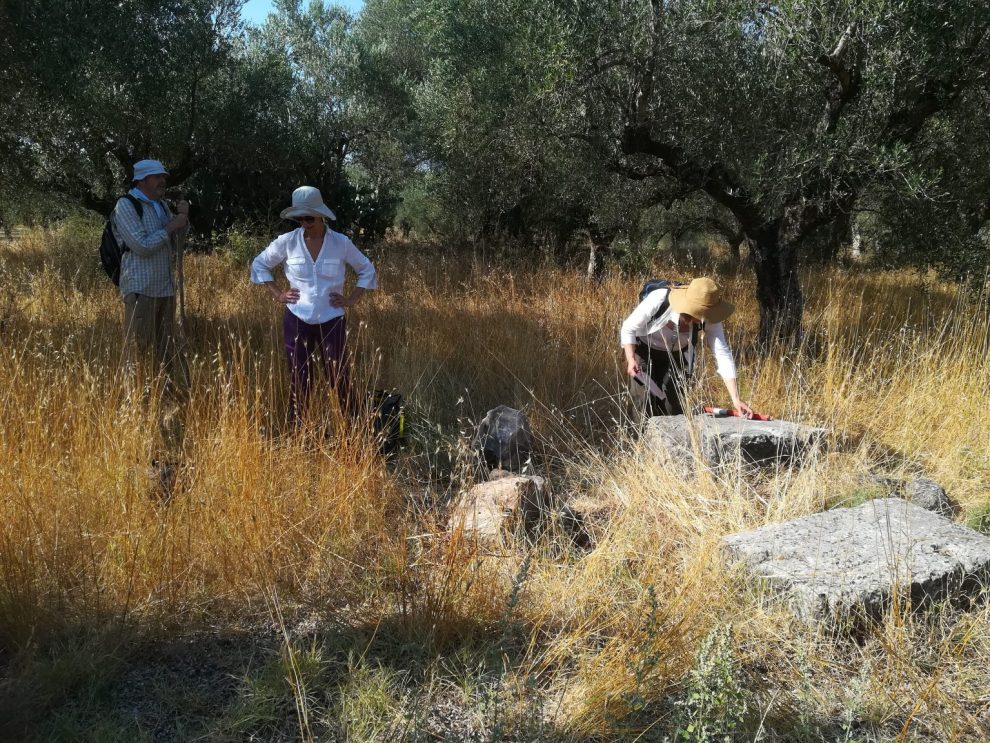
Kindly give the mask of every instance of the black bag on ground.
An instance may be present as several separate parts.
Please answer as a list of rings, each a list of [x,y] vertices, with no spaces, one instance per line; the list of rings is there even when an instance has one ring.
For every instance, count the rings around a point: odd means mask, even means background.
[[[372,429],[376,441],[382,454],[391,454],[399,447],[404,436],[404,416],[402,395],[394,391],[376,390],[371,393]]]
[[[108,219],[103,230],[99,251],[101,264],[104,270],[115,285],[119,286],[122,255],[128,248],[119,244],[114,235],[110,218]],[[121,197],[131,202],[135,209],[139,220],[143,218],[143,207],[140,201],[129,193]]]

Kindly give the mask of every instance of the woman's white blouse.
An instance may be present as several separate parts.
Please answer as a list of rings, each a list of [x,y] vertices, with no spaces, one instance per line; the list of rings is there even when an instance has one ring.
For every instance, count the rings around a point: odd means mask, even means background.
[[[278,237],[253,260],[251,270],[251,283],[262,284],[274,281],[272,270],[282,264],[288,281],[292,288],[299,290],[300,297],[297,303],[287,305],[288,309],[301,320],[310,324],[319,324],[344,315],[344,309],[330,306],[330,293],[343,293],[347,264],[358,274],[357,286],[369,290],[377,288],[376,271],[369,259],[344,235],[327,229],[321,249],[315,262],[304,243],[303,235],[304,229],[300,227]]]
[[[671,351],[685,348],[690,342],[690,333],[678,333],[679,314],[669,307],[664,313],[651,320],[666,298],[669,290],[659,289],[650,293],[633,311],[622,324],[620,332],[620,341],[622,345],[636,345],[641,338],[649,347]],[[724,379],[736,379],[736,370],[730,347],[726,340],[722,322],[705,325],[704,341],[714,355],[718,374]]]

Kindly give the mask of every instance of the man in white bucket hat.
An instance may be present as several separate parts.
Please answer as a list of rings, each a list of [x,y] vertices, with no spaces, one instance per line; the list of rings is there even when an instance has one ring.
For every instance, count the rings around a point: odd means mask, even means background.
[[[734,312],[735,306],[722,299],[721,289],[711,278],[696,278],[685,286],[668,286],[650,291],[621,325],[620,341],[624,350],[628,373],[634,382],[633,389],[644,395],[644,405],[649,415],[675,415],[683,413],[683,385],[692,372],[698,331],[704,329],[704,342],[708,345],[716,360],[717,371],[730,395],[734,408],[745,417],[753,417],[752,409],[739,397],[734,360],[723,329],[723,321]]]
[[[251,272],[251,282],[267,287],[275,301],[286,306],[283,317],[285,349],[290,370],[292,399],[290,417],[293,425],[298,425],[310,391],[314,358],[320,357],[326,375],[337,395],[342,409],[349,409],[351,404],[347,358],[345,354],[346,328],[345,310],[356,305],[366,291],[377,288],[376,271],[369,259],[344,235],[328,228],[327,220],[336,220],[333,211],[326,206],[318,189],[303,185],[292,193],[292,205],[281,212],[282,218],[297,222],[299,227],[278,237],[253,260]],[[275,283],[273,268],[283,265],[289,288],[283,290]],[[346,266],[350,266],[357,274],[356,286],[344,295]]]
[[[168,172],[159,160],[140,160],[133,165],[133,187],[126,196],[119,199],[111,216],[111,224],[118,242],[124,250],[121,261],[119,286],[124,306],[124,343],[143,352],[152,352],[158,365],[165,364],[174,347],[175,290],[172,268],[173,237],[184,235],[188,225],[188,204],[183,201],[176,206],[178,214],[174,216],[163,198]]]

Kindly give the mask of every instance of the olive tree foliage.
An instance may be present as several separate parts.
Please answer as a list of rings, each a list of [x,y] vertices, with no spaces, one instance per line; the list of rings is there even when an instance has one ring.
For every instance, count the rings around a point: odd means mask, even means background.
[[[371,0],[358,25],[368,35],[368,56],[387,69],[402,70],[384,96],[406,110],[406,137],[446,208],[480,230],[495,225],[507,229],[567,228],[590,223],[631,230],[645,206],[701,198],[711,201],[710,213],[730,216],[748,241],[757,282],[763,340],[798,340],[804,300],[798,273],[801,257],[824,241],[810,239],[826,230],[842,235],[858,208],[880,209],[897,258],[952,264],[963,253],[979,260],[973,241],[986,206],[987,180],[979,169],[987,125],[990,6],[979,0],[943,4],[900,0],[808,0],[767,3],[752,0]],[[916,215],[929,215],[926,230],[902,229]]]
[[[573,75],[573,61],[561,53],[562,10],[549,4],[518,0],[369,0],[356,26],[366,83],[363,98],[393,124],[393,135],[405,157],[408,183],[400,213],[405,224],[470,238],[505,234],[555,250],[577,229],[587,229],[603,246],[633,222],[645,187],[609,169],[588,143],[571,136],[574,124],[560,125],[559,116],[575,116],[573,101],[552,101],[561,88],[558,77]]]
[[[232,37],[239,27],[239,0],[2,0],[0,22],[4,29],[0,56],[4,69],[0,90],[0,143],[5,183],[17,185],[5,195],[8,200],[29,187],[65,194],[104,212],[123,181],[126,167],[140,156],[166,156],[180,181],[195,168],[197,145],[204,132],[203,105],[210,82],[230,57]]]
[[[583,126],[574,133],[593,141],[628,178],[673,182],[687,191],[700,191],[734,216],[750,241],[761,310],[761,337],[793,341],[799,337],[803,301],[797,266],[804,241],[817,230],[849,219],[863,194],[873,194],[885,210],[888,224],[896,225],[903,214],[917,214],[919,205],[957,207],[965,212],[986,198],[986,179],[968,180],[965,173],[948,167],[947,149],[957,148],[957,164],[978,152],[965,140],[964,127],[987,121],[985,104],[990,58],[990,7],[976,0],[945,4],[883,0],[816,0],[799,2],[608,0],[568,5],[567,42],[578,71],[558,95],[583,112]],[[954,222],[963,234],[974,225],[956,215]],[[984,191],[968,200],[961,197],[975,187]],[[897,233],[896,240],[911,241],[910,233]],[[938,212],[950,220],[950,208]]]
[[[6,73],[0,81],[0,218],[31,190],[60,195],[106,214],[127,183],[132,162],[145,157],[161,158],[169,168],[177,191],[192,197],[194,224],[205,233],[239,221],[272,224],[294,188],[305,183],[320,187],[344,224],[378,232],[391,219],[388,189],[379,189],[374,165],[363,160],[368,128],[352,90],[357,85],[356,48],[352,40],[353,17],[345,10],[319,1],[280,0],[264,26],[246,29],[240,18],[240,0],[0,0],[0,57]]]
[[[315,2],[304,8],[298,0],[278,0],[274,12],[263,25],[238,36],[231,62],[216,78],[208,116],[216,128],[201,152],[201,163],[189,185],[206,201],[207,211],[216,214],[217,225],[253,219],[273,223],[295,187],[305,184],[320,188],[328,202],[338,205],[350,193],[345,167],[351,144],[348,85],[351,17],[344,9]],[[338,209],[340,218],[350,223],[349,202]]]

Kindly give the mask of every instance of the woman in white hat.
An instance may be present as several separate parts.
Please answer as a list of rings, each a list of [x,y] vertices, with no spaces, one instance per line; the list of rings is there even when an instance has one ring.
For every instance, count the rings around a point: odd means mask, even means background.
[[[621,325],[620,340],[625,354],[628,375],[635,381],[634,389],[642,390],[648,401],[647,411],[649,415],[675,415],[683,413],[683,385],[693,370],[695,347],[700,329],[704,329],[704,340],[716,358],[717,372],[722,378],[736,410],[747,418],[752,416],[752,409],[739,397],[734,360],[724,333],[723,322],[735,309],[733,305],[722,300],[720,288],[710,278],[696,278],[687,285],[659,288],[649,293]]]
[[[324,203],[319,189],[303,185],[292,193],[292,205],[281,212],[281,217],[298,223],[299,227],[278,237],[253,260],[251,271],[251,282],[267,287],[275,301],[285,305],[283,324],[285,350],[290,369],[292,402],[289,417],[293,425],[298,425],[310,391],[314,360],[319,357],[329,381],[336,390],[342,409],[350,408],[349,378],[345,353],[346,331],[345,310],[356,305],[366,291],[377,288],[376,271],[369,259],[359,251],[350,239],[326,226],[328,220],[335,220],[335,215]],[[283,265],[289,288],[283,289],[276,285],[272,271],[278,265]],[[350,266],[357,274],[356,287],[344,295],[346,266]]]

